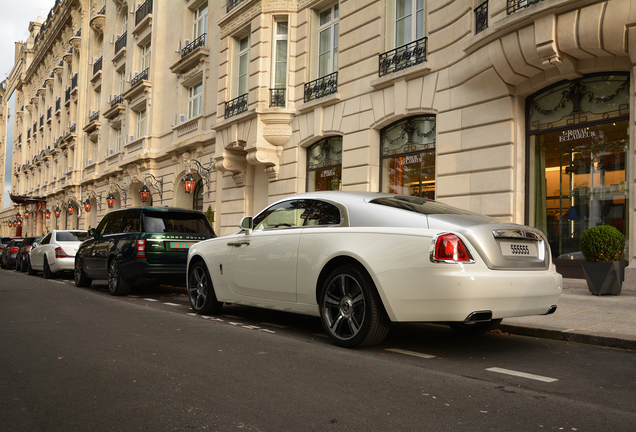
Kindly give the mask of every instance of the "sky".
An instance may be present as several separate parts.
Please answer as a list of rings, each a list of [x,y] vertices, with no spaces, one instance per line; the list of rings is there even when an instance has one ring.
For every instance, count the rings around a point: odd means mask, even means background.
[[[0,0],[0,82],[6,79],[10,73],[14,65],[15,47],[14,43],[21,40],[25,41],[29,34],[28,30],[30,22],[36,20],[38,16],[46,18],[50,10],[55,3],[55,0]]]

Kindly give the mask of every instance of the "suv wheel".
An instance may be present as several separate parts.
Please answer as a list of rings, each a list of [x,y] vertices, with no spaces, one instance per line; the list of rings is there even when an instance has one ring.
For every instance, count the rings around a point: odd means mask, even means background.
[[[123,278],[116,259],[112,258],[109,263],[108,268],[108,288],[111,295],[119,296],[123,296],[128,294],[131,290],[132,284]]]
[[[74,282],[77,287],[88,287],[92,284],[92,279],[88,278],[85,274],[83,270],[83,265],[82,258],[78,256],[75,260],[74,267]]]

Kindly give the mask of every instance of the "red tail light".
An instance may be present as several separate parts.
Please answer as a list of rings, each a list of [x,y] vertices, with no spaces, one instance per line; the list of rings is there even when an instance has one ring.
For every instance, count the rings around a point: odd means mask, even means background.
[[[10,249],[10,253],[17,253],[19,249],[20,248],[15,247],[11,247]]]
[[[32,246],[26,246],[26,248],[25,248],[27,252],[30,252],[32,250]]]
[[[137,258],[145,258],[146,256],[145,252],[146,250],[146,244],[145,240],[137,240]]]
[[[455,234],[443,234],[437,238],[435,246],[434,259],[438,261],[447,261],[462,262],[471,261],[472,259],[465,246],[461,240]]]
[[[70,258],[70,256],[66,254],[62,248],[61,247],[57,247],[55,250],[55,258]]]

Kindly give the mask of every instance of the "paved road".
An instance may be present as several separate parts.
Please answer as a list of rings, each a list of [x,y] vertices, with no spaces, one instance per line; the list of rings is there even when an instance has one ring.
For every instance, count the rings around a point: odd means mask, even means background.
[[[417,324],[396,325],[381,346],[350,351],[333,346],[324,338],[318,319],[235,306],[225,307],[222,315],[205,318],[192,315],[182,290],[165,288],[137,292],[135,297],[114,298],[108,295],[103,284],[80,290],[67,279],[46,280],[0,269],[0,431],[228,431],[327,431],[524,430],[631,431],[636,423],[636,357],[634,352],[502,334],[491,334],[466,339],[444,326]]]

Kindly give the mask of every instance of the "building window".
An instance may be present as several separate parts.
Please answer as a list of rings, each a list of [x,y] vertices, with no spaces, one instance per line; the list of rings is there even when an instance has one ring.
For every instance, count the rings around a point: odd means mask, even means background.
[[[122,134],[122,130],[120,126],[119,128],[116,129],[115,134],[115,150],[114,148],[115,153],[117,153],[121,151]]]
[[[391,193],[416,196],[432,199],[435,199],[435,158],[436,136],[436,118],[433,114],[405,119],[382,130],[381,135],[381,183],[382,191]]]
[[[195,186],[193,193],[193,209],[196,210],[203,211],[203,181],[199,180]]]
[[[601,224],[612,225],[628,237],[628,164],[630,98],[629,74],[614,73],[602,75],[591,75],[575,81],[563,81],[528,98],[526,102],[526,169],[529,174],[526,186],[526,223],[542,230],[546,234],[559,271],[571,271],[572,260],[583,260],[579,245],[582,235],[587,229]],[[582,274],[564,274],[565,277],[578,277]],[[564,262],[568,260],[569,266],[561,267]]]
[[[321,11],[319,15],[319,27],[318,76],[322,77],[338,70],[338,37],[339,7],[337,3]]]
[[[193,40],[195,40],[203,35],[207,33],[208,19],[208,2],[206,1],[205,3],[195,10],[194,14],[193,25]]]
[[[137,133],[136,138],[140,138],[146,135],[146,110],[145,108],[143,109],[137,113]]]
[[[395,28],[395,46],[398,47],[419,39],[424,38],[424,26],[425,22],[424,5],[424,0],[396,0],[396,10],[395,17],[396,21]]]
[[[276,21],[275,24],[274,49],[275,51],[273,56],[274,64],[273,88],[286,88],[287,66],[288,31],[288,21]]]
[[[342,137],[330,137],[322,140],[307,148],[307,192],[319,191],[341,190],[342,170]]]
[[[238,66],[237,83],[237,92],[236,96],[240,96],[244,94],[248,93],[249,69],[249,47],[250,49],[249,35],[239,40]]]
[[[149,42],[144,46],[142,47],[141,60],[141,73],[150,67],[151,53],[151,42]]]
[[[195,85],[189,88],[188,113],[188,118],[190,119],[195,117],[201,114],[202,96],[202,82],[200,82]]]
[[[123,71],[119,73],[119,91],[118,95],[120,96],[124,93],[125,85],[125,70],[123,70]]]

